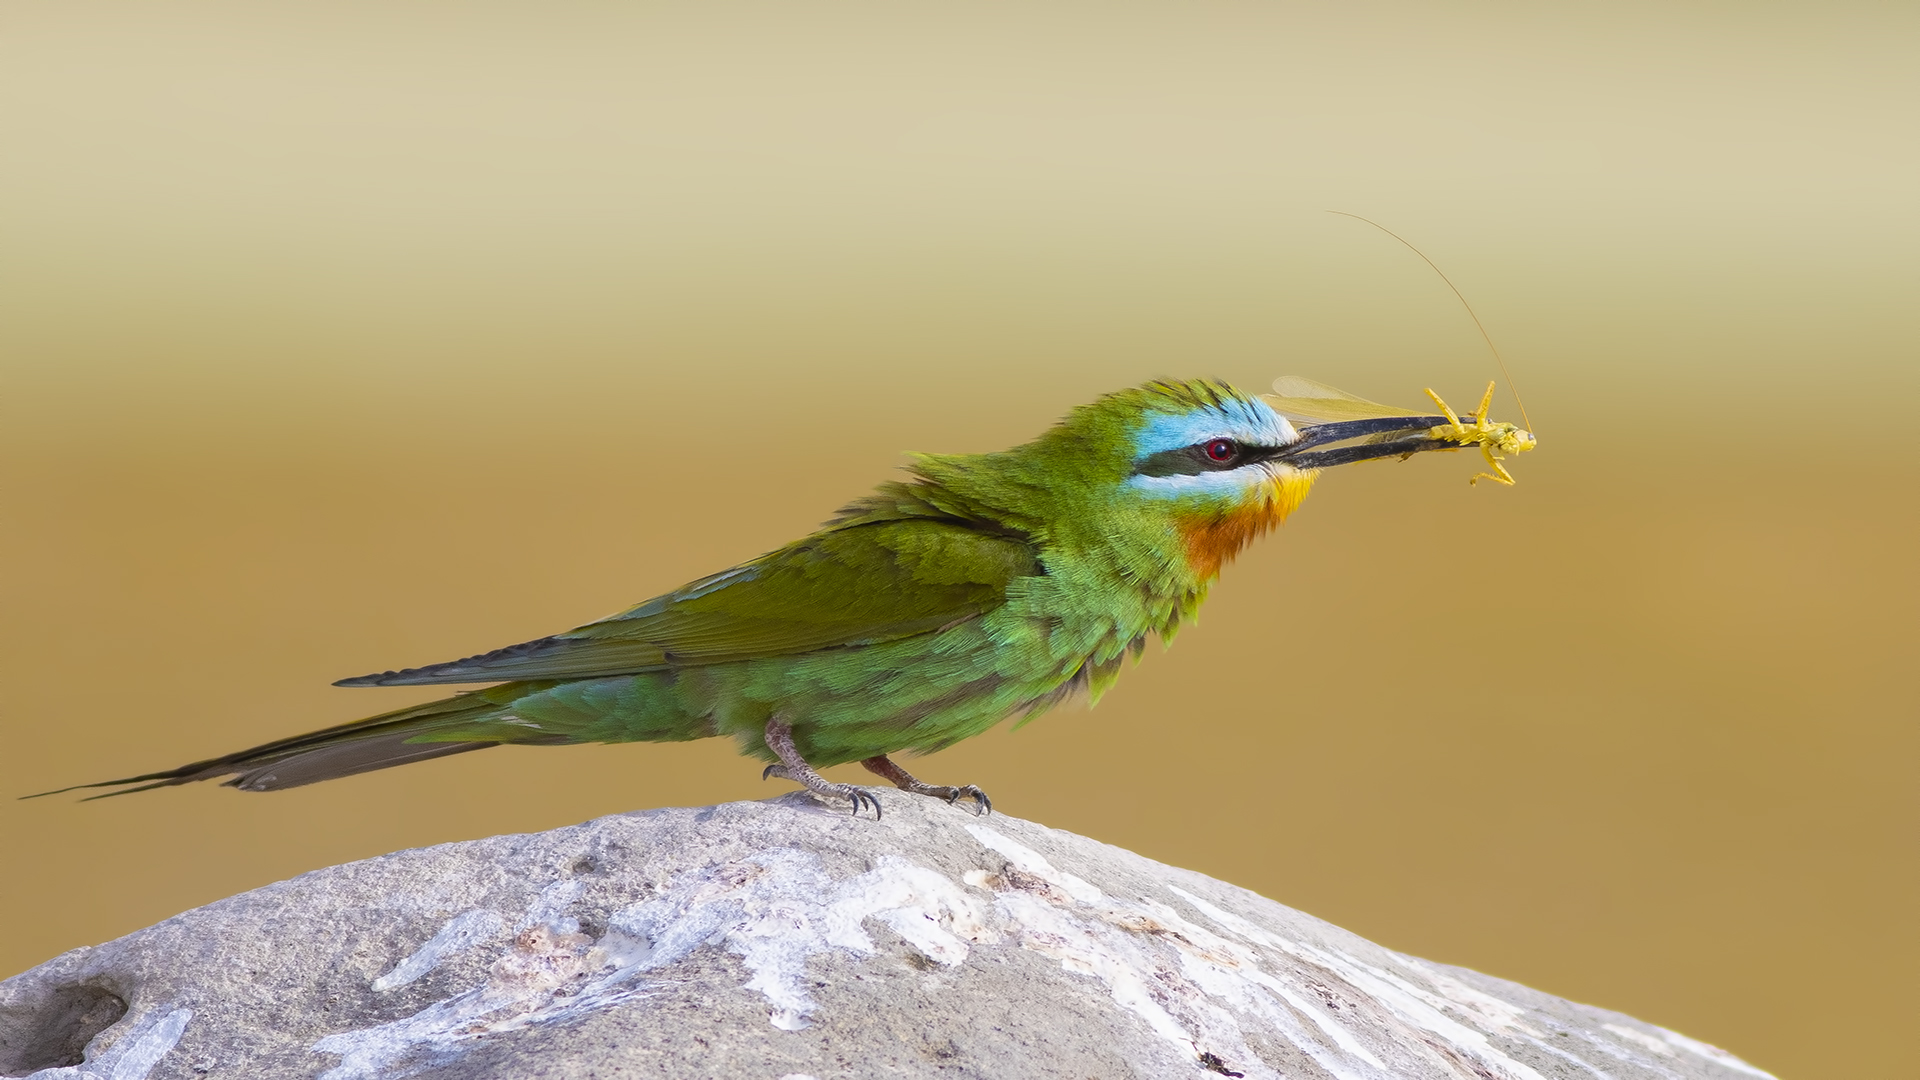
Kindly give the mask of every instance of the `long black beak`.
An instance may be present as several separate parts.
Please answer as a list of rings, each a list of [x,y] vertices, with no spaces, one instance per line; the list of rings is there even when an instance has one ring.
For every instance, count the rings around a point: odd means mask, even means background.
[[[1297,469],[1319,469],[1387,457],[1403,457],[1426,451],[1461,448],[1461,442],[1430,437],[1429,432],[1432,428],[1453,423],[1446,416],[1397,416],[1296,425],[1300,438],[1292,443],[1269,452],[1265,459],[1283,463]]]

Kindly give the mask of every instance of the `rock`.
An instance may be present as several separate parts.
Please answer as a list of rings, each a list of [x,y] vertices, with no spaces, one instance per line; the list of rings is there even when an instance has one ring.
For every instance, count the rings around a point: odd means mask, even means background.
[[[1726,1053],[1660,1028],[1483,975],[1403,956],[1242,889],[1044,826],[887,792],[881,823],[795,794],[766,802],[625,814],[540,834],[503,836],[398,853],[307,874],[200,908],[105,945],[76,950],[0,984],[0,1074],[51,1080],[201,1078],[737,1078],[795,1080],[867,1077],[1091,1078],[1240,1076],[1270,1078],[1742,1078],[1767,1076]]]

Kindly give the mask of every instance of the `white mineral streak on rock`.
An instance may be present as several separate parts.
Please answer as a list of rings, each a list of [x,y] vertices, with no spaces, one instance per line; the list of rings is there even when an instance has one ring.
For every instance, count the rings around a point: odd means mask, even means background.
[[[1450,1003],[1438,995],[1424,990],[1392,972],[1364,963],[1347,954],[1298,945],[1302,952],[1372,995],[1405,1020],[1446,1041],[1456,1050],[1466,1053],[1518,1080],[1545,1080],[1535,1070],[1511,1059],[1492,1046],[1486,1034],[1450,1017],[1443,1011]]]
[[[1673,1057],[1676,1052],[1666,1041],[1652,1034],[1644,1033],[1623,1025],[1608,1023],[1601,1026],[1605,1029],[1662,1057]]]
[[[517,931],[541,926],[556,927],[567,933],[578,932],[578,922],[567,916],[566,912],[580,899],[584,886],[580,879],[570,878],[553,882],[543,888],[534,902],[523,915],[516,926]]]
[[[502,1032],[618,1004],[637,995],[638,987],[578,987],[597,960],[586,936],[539,927],[519,932],[503,955],[493,963],[486,984],[447,999],[402,1020],[364,1029],[334,1034],[312,1044],[315,1051],[341,1055],[340,1064],[321,1075],[323,1080],[357,1080],[409,1072],[394,1068],[404,1062],[411,1066],[437,1064],[459,1056],[463,1043],[477,1035]]]
[[[193,1014],[192,1009],[178,1008],[165,1013],[154,1013],[138,1027],[124,1035],[110,1048],[97,1058],[82,1065],[44,1069],[28,1074],[27,1080],[145,1080],[160,1061],[179,1041]]]
[[[965,961],[969,941],[988,935],[979,905],[950,879],[896,857],[882,857],[869,872],[838,882],[827,876],[815,855],[792,849],[779,849],[682,877],[657,898],[618,910],[600,942],[579,933],[579,922],[564,913],[581,892],[578,879],[551,884],[537,897],[512,944],[494,964],[489,983],[396,1022],[325,1037],[312,1048],[344,1059],[321,1080],[373,1080],[404,1063],[447,1061],[469,1039],[613,1007],[646,994],[648,985],[641,977],[677,962],[704,945],[718,945],[739,956],[752,976],[743,987],[766,998],[773,1027],[799,1031],[816,1005],[807,990],[807,962],[830,949],[870,956],[876,947],[861,925],[870,917],[890,928],[927,959],[951,968]],[[456,940],[469,913],[457,917],[432,940]]]
[[[1254,943],[1264,945],[1326,969],[1329,973],[1362,990],[1394,1013],[1400,1020],[1445,1041],[1453,1049],[1515,1080],[1546,1080],[1536,1070],[1503,1054],[1489,1042],[1487,1035],[1447,1016],[1443,1010],[1451,1006],[1471,1013],[1473,1018],[1498,1030],[1515,1027],[1523,1010],[1505,1007],[1485,1009],[1482,995],[1451,979],[1447,982],[1474,995],[1468,1003],[1454,1002],[1439,993],[1424,990],[1404,978],[1340,952],[1320,949],[1302,942],[1286,941],[1176,886],[1171,890],[1220,926]],[[1534,1030],[1518,1024],[1522,1034],[1538,1035]]]
[[[1097,887],[1074,875],[1058,871],[1039,853],[991,829],[969,823],[965,829],[986,846],[1004,856],[1015,869],[1040,878],[1060,888],[1071,898],[1082,903],[1099,903],[1104,897]]]
[[[1254,1012],[1288,1033],[1289,1039],[1339,1080],[1361,1075],[1372,1076],[1378,1073],[1355,1072],[1353,1060],[1383,1072],[1388,1067],[1329,1014],[1325,1003],[1309,1002],[1306,987],[1290,986],[1261,968],[1259,955],[1234,942],[1217,936],[1188,921],[1166,905],[1143,901],[1159,920],[1177,931],[1174,941],[1199,943],[1204,951],[1183,950],[1183,959],[1197,967],[1199,960],[1226,956],[1231,962],[1223,965],[1216,962],[1198,979],[1214,993],[1243,1002],[1242,1011]],[[1244,982],[1264,989],[1311,1022],[1339,1053],[1332,1053],[1298,1030],[1298,1025],[1287,1010],[1277,1008],[1272,1000],[1247,991]]]
[[[370,987],[377,992],[384,992],[410,984],[435,969],[448,958],[463,952],[477,944],[494,939],[505,931],[506,923],[496,913],[482,909],[473,909],[458,915],[429,940],[389,971],[372,982]]]
[[[1526,1010],[1512,1003],[1504,1001],[1475,989],[1431,966],[1406,957],[1402,964],[1423,976],[1437,991],[1437,996],[1431,999],[1442,1007],[1461,1011],[1476,1022],[1495,1031],[1521,1034],[1535,1038],[1542,1037],[1544,1033],[1524,1022]]]
[[[1102,979],[1119,1005],[1136,1015],[1160,1036],[1196,1055],[1204,1048],[1224,1054],[1249,1076],[1280,1075],[1257,1064],[1236,1014],[1248,1016],[1277,1029],[1337,1080],[1373,1080],[1387,1075],[1380,1059],[1290,988],[1259,967],[1256,954],[1184,920],[1167,906],[1146,900],[1137,904],[1109,901],[1097,888],[1057,869],[1036,852],[988,828],[969,824],[966,829],[985,845],[1007,858],[1010,870],[1028,874],[1058,888],[1023,889],[1007,880],[969,874],[970,882],[999,887],[995,907],[1020,928],[1021,946],[1059,960],[1065,969]],[[1322,1035],[1318,1039],[1299,1022],[1303,1014]],[[1079,882],[1081,889],[1068,889],[1068,880]]]
[[[704,943],[717,943],[739,956],[753,977],[744,985],[767,999],[772,1025],[789,1031],[804,1028],[815,1004],[807,989],[807,961],[830,949],[871,956],[875,947],[862,925],[870,916],[890,927],[926,958],[949,967],[963,962],[969,949],[965,939],[980,940],[986,929],[979,907],[956,882],[897,857],[883,855],[869,872],[836,883],[810,853],[785,848],[723,867],[675,885],[661,898],[624,909],[611,920],[609,938],[618,933],[631,943],[635,965],[615,972],[622,978],[674,962]]]
[[[1401,977],[1341,953],[1282,940],[1255,925],[1175,886],[1170,889],[1220,926],[1244,938],[1319,965],[1365,991],[1393,1010],[1403,1021],[1446,1040],[1450,1045],[1518,1078],[1539,1077],[1537,1072],[1494,1049],[1484,1035],[1446,1016],[1445,1011],[1457,1012],[1486,1029],[1521,1039],[1543,1052],[1600,1078],[1607,1075],[1547,1040],[1544,1033],[1524,1021],[1525,1008],[1486,994],[1411,957],[1399,957],[1402,966],[1422,974],[1434,987],[1428,992]],[[1702,1057],[1752,1075],[1771,1077],[1719,1049],[1649,1025],[1645,1032],[1610,1022],[1601,1027],[1663,1057],[1673,1057],[1673,1047],[1694,1043]],[[1657,1062],[1639,1055],[1621,1054],[1619,1048],[1584,1032],[1579,1035],[1604,1053],[1663,1076],[1678,1076]]]

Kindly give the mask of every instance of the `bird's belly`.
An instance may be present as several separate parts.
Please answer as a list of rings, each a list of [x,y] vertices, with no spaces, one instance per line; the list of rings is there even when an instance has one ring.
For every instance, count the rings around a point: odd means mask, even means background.
[[[794,724],[797,741],[808,761],[824,765],[902,751],[932,753],[979,734],[1008,718],[1029,719],[1082,693],[1097,694],[1116,677],[1122,660],[1144,635],[1062,653],[1041,641],[995,642],[982,626],[968,636],[949,632],[859,649],[858,663],[837,663],[825,653],[797,659],[757,695]],[[739,734],[748,750],[759,734],[760,719]]]

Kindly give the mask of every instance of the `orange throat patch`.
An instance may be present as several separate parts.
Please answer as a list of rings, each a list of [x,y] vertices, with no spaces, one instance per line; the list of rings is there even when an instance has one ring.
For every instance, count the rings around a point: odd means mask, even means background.
[[[1189,567],[1197,580],[1208,581],[1217,576],[1221,568],[1252,541],[1282,523],[1307,495],[1318,472],[1286,470],[1269,481],[1250,488],[1238,505],[1224,512],[1183,515],[1177,525],[1183,542]]]

